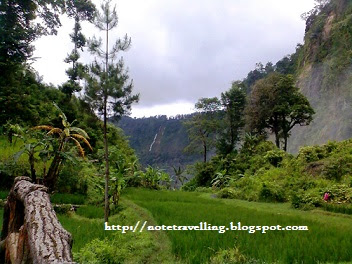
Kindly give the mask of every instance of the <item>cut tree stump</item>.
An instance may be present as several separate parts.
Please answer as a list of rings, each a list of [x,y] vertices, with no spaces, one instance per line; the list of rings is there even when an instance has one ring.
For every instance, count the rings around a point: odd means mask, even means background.
[[[59,222],[52,206],[45,186],[31,183],[30,177],[17,177],[7,199],[4,209],[4,216],[0,244],[0,263],[23,264],[32,263],[36,264],[57,263],[73,263],[71,250],[72,244],[72,239],[71,234],[66,231]]]

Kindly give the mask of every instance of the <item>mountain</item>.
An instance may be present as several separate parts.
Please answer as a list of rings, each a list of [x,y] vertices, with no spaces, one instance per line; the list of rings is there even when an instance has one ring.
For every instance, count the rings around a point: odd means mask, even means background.
[[[182,123],[185,120],[191,116],[189,115],[179,115],[173,118],[168,118],[165,116],[159,116],[144,118],[138,118],[122,117],[118,123],[118,127],[122,128],[129,139],[131,147],[135,149],[140,161],[144,166],[151,165],[160,167],[168,171],[172,171],[172,166],[176,167],[180,166],[184,168],[187,165],[201,159],[201,154],[197,155],[184,153],[183,149],[189,144],[189,141],[186,129]]]
[[[313,123],[306,127],[298,127],[293,129],[292,134],[289,140],[289,152],[297,152],[299,146],[306,145],[321,144],[329,140],[344,140],[352,137],[352,1],[348,0],[331,0],[317,7],[307,14],[306,19],[306,31],[304,41],[304,45],[299,48],[294,56],[298,57],[296,74],[297,78],[297,85],[301,91],[309,100],[316,112]]]

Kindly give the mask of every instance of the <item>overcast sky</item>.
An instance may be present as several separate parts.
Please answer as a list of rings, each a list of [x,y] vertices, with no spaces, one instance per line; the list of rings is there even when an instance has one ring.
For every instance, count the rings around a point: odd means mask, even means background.
[[[132,39],[132,46],[130,50],[121,54],[133,80],[135,93],[140,93],[140,102],[132,107],[132,115],[137,117],[163,114],[192,113],[195,102],[202,97],[214,97],[229,89],[232,81],[245,78],[248,72],[254,69],[257,62],[276,62],[286,55],[294,52],[297,44],[303,42],[305,23],[299,16],[314,7],[314,0],[174,0],[112,0],[116,4],[119,17],[119,25],[111,34],[111,39],[122,37],[126,32]],[[36,50],[33,57],[39,57],[33,66],[43,77],[45,82],[59,85],[67,80],[65,70],[69,65],[62,61],[73,48],[68,35],[72,32],[73,21],[63,18],[63,26],[59,30],[58,36],[43,37],[35,42]],[[82,27],[87,38],[98,35],[99,31],[85,22]],[[87,53],[82,55],[81,61],[87,63],[94,58]],[[98,6],[101,1],[94,1]]]

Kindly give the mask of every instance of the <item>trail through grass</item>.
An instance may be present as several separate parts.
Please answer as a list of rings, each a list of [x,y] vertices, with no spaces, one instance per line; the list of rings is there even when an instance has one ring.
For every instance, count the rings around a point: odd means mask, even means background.
[[[102,212],[99,208],[90,206],[80,208],[81,212],[79,214],[63,215],[58,216],[60,221],[65,229],[71,233],[74,241],[72,250],[76,259],[83,263],[89,260],[95,263],[176,263],[171,252],[171,246],[168,238],[164,233],[136,232],[128,232],[122,235],[120,231],[104,231],[104,221]],[[156,223],[148,211],[128,201],[122,201],[121,204],[125,209],[115,215],[109,217],[109,225],[134,225],[138,220],[145,219],[152,223]],[[98,215],[93,216],[94,211]],[[87,213],[83,212],[86,207]]]
[[[309,231],[268,231],[264,234],[257,232],[251,235],[246,231],[230,231],[220,234],[216,231],[166,231],[171,241],[174,254],[189,263],[206,263],[212,255],[220,249],[239,247],[241,253],[251,258],[269,263],[289,263],[348,262],[352,261],[352,217],[319,211],[313,212],[306,212],[290,209],[287,204],[275,204],[255,203],[233,200],[223,200],[211,198],[206,194],[164,191],[154,191],[139,189],[128,189],[124,196],[150,211],[157,222],[161,225],[199,225],[200,221],[213,225],[228,226],[230,222],[240,222],[244,225],[253,226],[261,225],[274,226],[308,226]]]

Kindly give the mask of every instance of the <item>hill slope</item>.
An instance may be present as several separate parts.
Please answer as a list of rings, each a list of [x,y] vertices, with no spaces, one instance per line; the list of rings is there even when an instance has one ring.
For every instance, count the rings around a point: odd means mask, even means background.
[[[298,51],[298,64],[297,75],[298,79],[297,83],[303,94],[308,98],[316,112],[313,123],[309,126],[302,128],[295,128],[289,141],[289,151],[296,152],[299,146],[306,145],[321,144],[329,140],[343,140],[352,137],[352,36],[352,1],[348,0],[333,0],[315,12],[311,13],[307,20],[307,23],[304,46]]]
[[[187,132],[182,123],[189,116],[179,116],[175,118],[168,118],[165,116],[157,116],[159,117],[137,118],[124,117],[119,121],[118,126],[123,129],[125,133],[128,137],[132,148],[134,148],[141,162],[144,166],[151,165],[155,165],[169,170],[171,166],[183,166],[192,163],[196,160],[202,157],[199,155],[189,155],[183,152],[183,150],[189,143]]]

